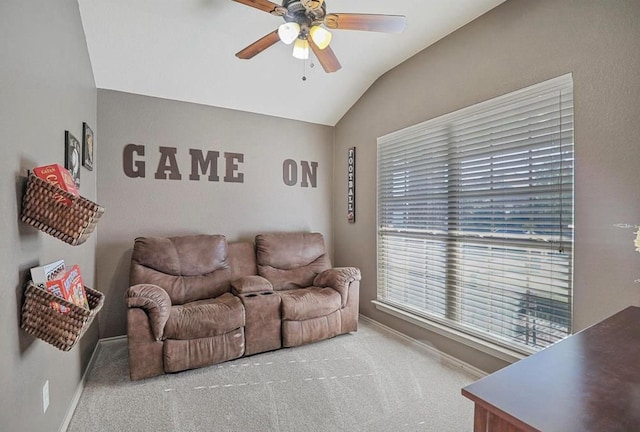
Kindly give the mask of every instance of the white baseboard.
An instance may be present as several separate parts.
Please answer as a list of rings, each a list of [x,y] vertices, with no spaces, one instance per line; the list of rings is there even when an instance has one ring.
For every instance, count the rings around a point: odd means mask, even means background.
[[[422,328],[438,334],[456,342],[474,349],[509,363],[513,363],[522,359],[533,352],[526,354],[492,343],[480,338],[439,323],[426,319],[385,303],[375,300],[371,302],[378,310]]]
[[[480,369],[473,366],[448,354],[444,353],[429,345],[413,338],[405,334],[387,326],[369,317],[363,315],[359,315],[359,318],[383,330],[401,338],[411,343],[415,344],[437,356],[444,362],[456,368],[459,368],[464,370],[477,379],[487,376],[488,374]]]
[[[85,386],[87,376],[91,369],[103,344],[120,341],[128,337],[124,335],[103,339],[99,339],[89,361],[72,399],[65,416],[62,424],[59,429],[59,432],[66,432],[70,423]]]
[[[98,341],[80,381],[77,387],[73,397],[67,411],[62,424],[59,429],[59,432],[66,432],[74,413],[80,398],[84,389],[85,384],[88,373],[91,369],[99,351],[100,345],[100,341]]]
[[[127,335],[122,335],[118,336],[100,339],[98,342],[100,344],[106,344],[114,342],[118,342],[120,341],[127,340]]]

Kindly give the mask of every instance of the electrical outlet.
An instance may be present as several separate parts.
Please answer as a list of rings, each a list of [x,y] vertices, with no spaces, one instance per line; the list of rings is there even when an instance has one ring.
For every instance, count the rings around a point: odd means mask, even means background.
[[[49,394],[49,381],[47,380],[44,385],[42,389],[43,414],[44,413],[46,413],[50,401]]]

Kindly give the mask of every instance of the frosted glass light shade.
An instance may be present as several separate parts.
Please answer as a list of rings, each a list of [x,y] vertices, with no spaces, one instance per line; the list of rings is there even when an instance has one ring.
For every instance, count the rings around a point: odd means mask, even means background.
[[[313,41],[321,50],[326,48],[331,42],[332,34],[328,31],[322,27],[318,26],[313,26],[310,31],[310,35]]]
[[[293,57],[298,59],[305,60],[309,58],[309,44],[307,40],[298,38],[295,42],[293,50]]]
[[[292,22],[287,22],[279,26],[278,31],[278,36],[282,42],[288,45],[295,41],[299,34],[301,29],[299,24]]]

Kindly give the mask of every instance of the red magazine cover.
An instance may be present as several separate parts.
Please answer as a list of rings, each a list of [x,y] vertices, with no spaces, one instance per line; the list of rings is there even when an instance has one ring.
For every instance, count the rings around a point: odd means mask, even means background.
[[[77,188],[76,188],[74,180],[68,170],[58,164],[49,165],[37,167],[33,169],[34,175],[48,182],[53,184],[75,196],[79,195]],[[68,206],[71,205],[71,201],[61,194],[54,195],[54,200],[61,202]]]
[[[51,293],[81,307],[89,309],[89,306],[79,266],[74,264],[61,278],[46,282],[46,290]],[[69,308],[57,302],[51,301],[51,307],[64,314],[69,313]]]

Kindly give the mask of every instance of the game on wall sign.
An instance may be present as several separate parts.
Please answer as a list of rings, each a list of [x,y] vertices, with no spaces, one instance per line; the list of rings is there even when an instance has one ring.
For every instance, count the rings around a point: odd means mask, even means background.
[[[215,182],[223,181],[229,183],[244,183],[244,174],[241,167],[245,158],[243,153],[226,152],[222,153],[212,150],[204,152],[198,149],[189,149],[190,161],[190,169],[189,180],[199,181],[203,175],[208,181]],[[299,163],[291,159],[285,159],[282,165],[282,179],[284,184],[288,186],[296,186],[299,181],[300,187],[308,187],[317,188],[317,174],[318,162],[300,161]],[[146,178],[145,145],[128,144],[124,147],[123,156],[123,171],[126,176],[132,178]],[[182,174],[176,158],[179,149],[172,147],[161,147],[158,150],[160,157],[153,177],[158,180],[182,180]],[[220,159],[223,159],[223,172],[219,172]]]

